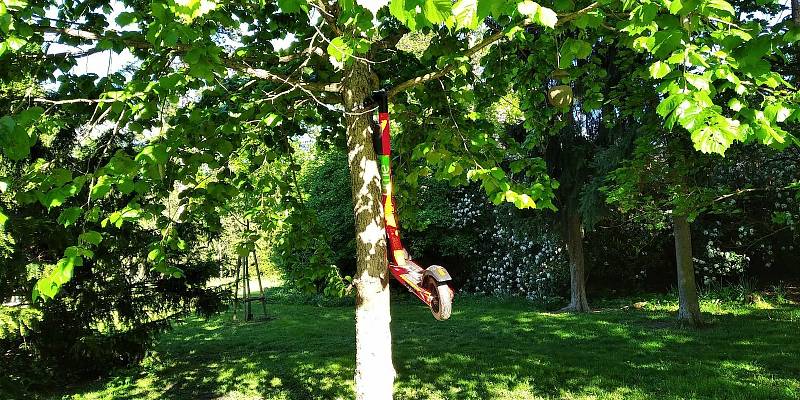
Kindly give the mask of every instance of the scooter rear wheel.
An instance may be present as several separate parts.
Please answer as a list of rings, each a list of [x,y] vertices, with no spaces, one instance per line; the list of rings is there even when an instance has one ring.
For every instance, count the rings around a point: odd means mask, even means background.
[[[441,321],[446,320],[450,317],[452,308],[452,299],[451,290],[446,283],[439,283],[432,279],[428,279],[426,287],[431,293],[433,297],[431,301],[430,309],[433,315],[436,319]]]

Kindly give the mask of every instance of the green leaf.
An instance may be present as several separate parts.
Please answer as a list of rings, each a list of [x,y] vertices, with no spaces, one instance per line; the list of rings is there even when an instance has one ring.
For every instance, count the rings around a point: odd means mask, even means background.
[[[422,9],[422,13],[429,22],[433,24],[439,24],[444,23],[447,18],[451,15],[452,3],[448,0],[425,0]]]
[[[522,194],[517,196],[513,201],[515,206],[519,209],[524,209],[528,208],[535,209],[536,205],[535,201],[527,194]]]
[[[6,155],[13,161],[18,161],[28,156],[30,149],[30,140],[24,128],[19,127],[11,116],[0,117],[0,145]]]
[[[406,0],[391,0],[389,6],[390,14],[407,26],[409,25],[408,22],[411,16],[406,7]],[[413,28],[410,30],[414,30]]]
[[[172,7],[175,15],[181,18],[183,22],[188,24],[193,22],[197,18],[201,17],[216,9],[217,8],[217,4],[215,0],[174,0],[174,6]]]
[[[162,143],[148,145],[144,148],[140,152],[135,158],[135,162],[141,162],[143,161],[148,164],[166,164],[169,158],[166,145]]]
[[[18,11],[22,10],[28,6],[28,1],[24,0],[4,0],[5,6],[9,9],[11,10]]]
[[[286,13],[308,13],[309,7],[307,1],[303,0],[278,0],[278,5],[280,9]]]
[[[67,227],[74,224],[82,213],[82,209],[78,207],[72,207],[62,210],[56,221],[61,224],[65,227]]]
[[[787,32],[784,36],[784,40],[789,43],[792,43],[800,41],[800,26],[792,26]]]
[[[103,240],[102,235],[98,232],[90,230],[79,235],[79,240],[83,242],[92,244],[96,246]]]
[[[274,127],[280,125],[283,119],[283,117],[277,114],[271,113],[262,119],[262,120],[266,126],[270,127]]]
[[[148,254],[147,258],[149,261],[156,262],[163,260],[165,257],[163,250],[161,247],[154,247]]]
[[[653,43],[651,51],[657,58],[662,58],[672,53],[680,44],[684,33],[678,29],[668,29],[657,32],[653,36]]]
[[[82,259],[79,257],[64,257],[58,261],[58,262],[50,277],[51,277],[52,282],[56,284],[56,292],[53,293],[53,297],[60,286],[68,282],[72,279],[74,271],[74,267],[82,265]]]
[[[660,79],[662,78],[671,72],[671,68],[669,64],[661,61],[658,61],[650,66],[649,71],[652,78],[656,79]]]
[[[107,172],[114,175],[126,175],[134,173],[136,170],[137,165],[128,155],[121,151],[115,154],[106,166]]]
[[[456,19],[456,26],[459,28],[464,28],[472,30],[477,29],[479,23],[477,6],[478,8],[478,0],[459,0],[453,7],[453,13]]]
[[[27,42],[26,40],[15,36],[11,36],[6,39],[5,43],[7,44],[8,48],[12,50],[12,51],[16,51],[23,47]]]
[[[90,200],[96,200],[105,197],[110,191],[112,187],[112,180],[108,175],[103,175],[98,178],[95,183],[92,187],[90,191]]]
[[[670,114],[685,100],[686,96],[685,94],[673,94],[661,101],[657,107],[656,111],[662,118],[666,118]]]
[[[517,160],[512,162],[511,162],[509,166],[512,172],[514,173],[518,173],[522,171],[526,166],[526,160]]]
[[[539,4],[530,0],[526,0],[521,2],[517,6],[518,12],[523,15],[530,18],[534,17],[541,7]]]
[[[129,194],[134,190],[135,186],[133,179],[129,176],[124,176],[116,181],[116,185],[119,190],[122,194]]]
[[[558,17],[556,13],[552,9],[545,7],[540,7],[538,12],[534,18],[534,21],[546,27],[554,28],[558,22]]]
[[[50,299],[54,298],[57,293],[59,289],[59,285],[54,282],[50,276],[42,278],[38,280],[35,288],[33,293],[33,297],[34,301],[40,297],[44,300]]]
[[[478,15],[478,19],[481,21],[488,16],[499,17],[504,14],[508,14],[515,9],[514,2],[507,1],[509,2],[494,0],[478,0],[478,5],[477,9]]]
[[[731,98],[728,103],[728,107],[734,111],[739,111],[743,108],[743,104],[740,100],[736,98]]]
[[[692,131],[691,135],[695,149],[705,153],[716,153],[724,156],[725,151],[732,145],[734,141],[740,141],[744,140],[744,136],[741,131],[739,122],[721,116],[717,116],[712,119],[713,122],[709,125],[701,126]]]
[[[345,43],[344,39],[340,36],[333,39],[328,46],[327,49],[327,53],[339,62],[343,62],[350,58],[353,54],[353,49]]]
[[[574,10],[575,6],[575,4],[573,0],[555,0],[553,8],[561,12],[565,12]]]
[[[584,59],[588,58],[591,54],[592,50],[592,46],[587,42],[582,40],[569,38],[564,43],[562,47],[562,58],[569,58],[568,63],[562,67],[568,67],[572,62],[572,57],[568,56],[574,56],[575,58]]]
[[[671,14],[676,15],[681,11],[683,7],[683,3],[682,0],[668,0],[667,2],[669,11]]]
[[[685,73],[684,76],[688,83],[700,90],[704,91],[708,91],[710,88],[710,82],[708,78],[704,76],[691,73]]]
[[[10,32],[13,24],[13,17],[9,14],[0,11],[0,31],[1,31],[7,34]],[[0,2],[0,10],[5,8],[2,2]]]
[[[554,28],[558,21],[557,14],[552,9],[542,6],[538,3],[528,0],[520,2],[517,6],[517,11],[521,14],[529,18],[538,24],[550,28]]]
[[[735,10],[731,4],[724,0],[707,0],[704,5],[706,8],[710,8],[722,11],[730,16],[736,16]]]
[[[137,14],[132,12],[121,12],[114,21],[121,27],[124,27],[137,21]]]

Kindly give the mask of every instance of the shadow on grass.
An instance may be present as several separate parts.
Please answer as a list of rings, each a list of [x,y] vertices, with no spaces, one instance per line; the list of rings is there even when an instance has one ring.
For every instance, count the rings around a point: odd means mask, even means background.
[[[645,398],[794,399],[800,396],[800,343],[797,336],[800,325],[799,309],[751,310],[741,315],[713,315],[709,327],[696,331],[678,328],[667,313],[617,310],[583,315],[536,313],[524,302],[500,302],[469,298],[458,304],[451,321],[435,322],[425,308],[408,301],[393,302],[394,362],[398,375],[395,399],[586,398]],[[354,335],[352,308],[270,304],[269,311],[276,319],[267,322],[233,323],[228,316],[205,321],[193,318],[163,337],[154,354],[140,367],[123,371],[110,380],[72,391],[77,398],[152,399],[332,399],[353,397]]]
[[[453,317],[459,326],[455,329],[423,323],[418,325],[398,324],[395,333],[396,365],[401,377],[400,398],[525,398],[546,397],[655,398],[796,399],[800,394],[800,345],[796,333],[800,327],[797,309],[765,311],[755,310],[743,316],[708,316],[711,322],[707,328],[697,331],[678,328],[667,313],[656,314],[638,311],[611,311],[582,315],[523,312],[513,307],[489,309],[466,307]]]

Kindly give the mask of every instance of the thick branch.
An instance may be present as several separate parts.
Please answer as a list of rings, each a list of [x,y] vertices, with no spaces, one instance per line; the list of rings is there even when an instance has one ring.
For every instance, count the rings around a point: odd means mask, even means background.
[[[113,103],[119,101],[115,99],[90,99],[82,98],[59,100],[52,100],[44,98],[33,98],[32,100],[33,102],[49,104],[54,105],[79,104],[88,104],[109,103]]]
[[[93,54],[99,53],[105,51],[105,50],[98,48],[87,49],[89,50],[69,52],[51,53],[47,54],[43,53],[39,54],[22,54],[21,57],[27,59],[48,59],[52,60],[71,59],[75,59],[87,57]]]
[[[257,78],[283,84],[288,84],[296,88],[316,92],[339,92],[338,84],[304,82],[295,80],[283,75],[266,70],[252,67],[242,60],[225,56],[221,57],[222,64],[229,68],[239,71]],[[155,47],[139,35],[129,32],[110,32],[102,34],[90,31],[68,28],[43,27],[39,26],[33,29],[43,33],[52,33],[82,39],[95,41],[105,39],[120,41],[130,48],[141,49],[151,49]],[[191,45],[179,44],[169,48],[179,53],[185,53],[192,49]],[[282,57],[278,60],[284,62],[300,57],[294,54]]]
[[[438,79],[452,72],[458,65],[452,64],[439,71],[429,73],[403,82],[392,88],[387,92],[390,98],[404,91],[426,82]],[[501,30],[491,35],[486,37],[477,44],[463,53],[463,56],[470,57],[490,45],[498,41],[506,34]],[[559,26],[571,21],[599,7],[600,2],[595,2],[580,10],[559,16],[556,26]],[[532,25],[532,23],[523,21],[516,26],[526,27]]]
[[[799,26],[800,26],[800,0],[791,0],[791,4],[792,18],[793,22]]]

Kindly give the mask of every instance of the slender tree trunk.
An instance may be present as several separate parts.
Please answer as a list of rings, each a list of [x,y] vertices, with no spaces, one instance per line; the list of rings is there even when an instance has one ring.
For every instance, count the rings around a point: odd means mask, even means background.
[[[800,0],[792,0],[791,2],[792,14],[792,19],[795,24],[800,25]]]
[[[392,398],[395,373],[392,362],[390,322],[390,311],[386,247],[381,201],[380,173],[372,142],[370,119],[371,114],[363,110],[364,101],[371,93],[370,72],[366,64],[358,60],[353,60],[352,64],[346,67],[342,94],[346,112],[348,156],[350,171],[355,221],[357,267],[355,283],[356,291],[356,357],[355,388],[356,400],[388,400]]]
[[[695,280],[695,275],[692,256],[691,231],[689,223],[686,215],[677,215],[673,214],[673,224],[676,254],[677,274],[677,279],[679,295],[679,303],[678,320],[693,327],[699,326],[702,322]]]
[[[563,311],[584,312],[590,312],[587,299],[585,285],[585,260],[583,248],[583,235],[580,216],[577,210],[565,206],[565,227],[567,239],[567,249],[570,265],[570,275],[571,299],[569,305],[564,307]]]

